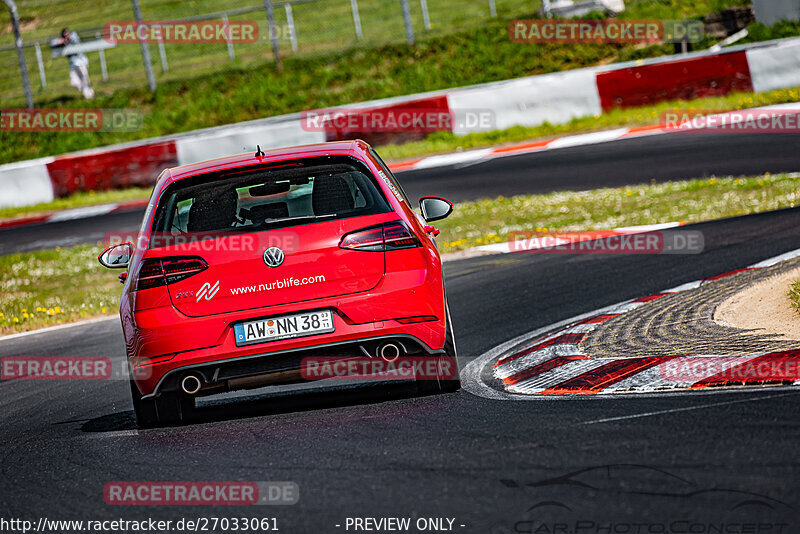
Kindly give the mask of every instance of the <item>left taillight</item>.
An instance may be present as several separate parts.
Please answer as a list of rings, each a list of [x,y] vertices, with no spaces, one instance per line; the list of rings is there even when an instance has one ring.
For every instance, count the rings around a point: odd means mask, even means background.
[[[421,247],[420,242],[402,221],[395,221],[378,226],[362,229],[343,235],[338,247],[345,249],[365,251],[382,251]]]
[[[143,261],[134,286],[134,290],[141,290],[154,288],[178,282],[197,274],[209,268],[207,264],[201,257],[171,257],[169,258],[150,258]]]

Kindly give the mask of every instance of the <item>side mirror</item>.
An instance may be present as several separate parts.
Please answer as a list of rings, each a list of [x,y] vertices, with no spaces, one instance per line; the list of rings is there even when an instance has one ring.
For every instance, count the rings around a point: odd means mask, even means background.
[[[127,268],[133,253],[133,246],[131,242],[127,242],[112,246],[104,250],[98,257],[100,264],[108,268]]]
[[[431,222],[443,219],[449,216],[453,210],[453,204],[447,200],[439,197],[421,197],[419,204],[422,215],[426,222]]]

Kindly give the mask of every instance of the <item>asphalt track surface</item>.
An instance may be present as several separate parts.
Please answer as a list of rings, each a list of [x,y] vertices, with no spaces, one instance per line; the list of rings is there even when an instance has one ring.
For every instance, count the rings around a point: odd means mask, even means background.
[[[791,172],[800,170],[800,134],[683,133],[682,132],[627,139],[605,143],[533,153],[446,167],[409,171],[401,174],[401,180],[408,194],[415,199],[425,195],[439,195],[456,202],[491,197],[565,190],[577,190],[670,180],[697,178],[713,175],[753,175],[765,172]],[[127,233],[134,232],[139,228],[143,210],[75,220],[0,229],[0,254],[102,241],[107,232]]]
[[[266,390],[202,402],[197,423],[181,427],[136,431],[126,381],[112,380],[92,382],[0,381],[0,518],[100,520],[122,518],[276,517],[282,533],[355,532],[344,528],[347,517],[454,517],[453,532],[645,533],[652,532],[795,532],[800,532],[800,465],[798,461],[800,390],[773,389],[615,398],[588,398],[517,402],[485,399],[466,392],[420,398],[413,385],[369,386],[347,389],[325,386],[302,391]],[[681,256],[498,255],[451,262],[446,265],[447,287],[462,367],[484,352],[518,335],[607,305],[742,267],[800,247],[799,208],[689,226],[704,233],[706,248],[702,254]],[[448,194],[455,200],[500,194],[581,188],[717,174],[741,174],[800,170],[797,136],[727,136],[723,139],[691,135],[667,135],[498,160],[465,167],[405,173],[401,178],[411,194]],[[294,481],[301,487],[299,504],[280,507],[166,506],[111,507],[103,501],[103,486],[110,481],[188,481]],[[119,322],[111,320],[0,341],[0,356],[107,356],[118,364],[125,357]],[[59,234],[80,235],[127,223],[138,228],[140,213],[53,224],[48,236],[31,227],[0,235],[3,244],[60,239]],[[451,172],[462,173],[456,186]]]
[[[0,382],[0,512],[3,518],[100,520],[121,518],[276,517],[282,533],[355,532],[344,528],[348,517],[454,517],[454,532],[485,533],[524,532],[797,532],[800,527],[800,466],[798,460],[800,390],[760,389],[703,394],[515,402],[492,400],[461,392],[420,398],[411,384],[346,390],[324,387],[298,393],[265,390],[242,397],[209,401],[200,406],[200,421],[187,426],[136,431],[126,382],[110,380],[93,382],[35,381]],[[694,225],[705,234],[706,252],[684,256],[504,255],[463,260],[446,265],[448,291],[462,366],[483,352],[519,334],[607,305],[738,268],[800,247],[800,208]],[[160,506],[112,507],[104,503],[103,486],[110,481],[171,481],[295,481],[300,487],[300,503],[285,507]],[[125,356],[119,323],[112,320],[0,341],[0,355],[108,356],[118,363]]]

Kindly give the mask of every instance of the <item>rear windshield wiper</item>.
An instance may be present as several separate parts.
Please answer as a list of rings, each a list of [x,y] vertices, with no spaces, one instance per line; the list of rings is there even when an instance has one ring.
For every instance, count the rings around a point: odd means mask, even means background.
[[[323,215],[312,215],[291,217],[275,218],[270,218],[265,220],[263,224],[266,225],[278,224],[284,222],[292,221],[309,220],[315,220],[331,218],[337,216],[337,214],[327,214]]]

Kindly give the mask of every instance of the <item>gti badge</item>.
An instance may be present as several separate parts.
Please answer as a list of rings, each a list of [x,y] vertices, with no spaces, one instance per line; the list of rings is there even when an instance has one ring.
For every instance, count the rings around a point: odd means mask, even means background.
[[[285,256],[283,251],[279,248],[274,246],[265,250],[263,255],[263,259],[266,265],[272,268],[278,267],[283,263]]]

